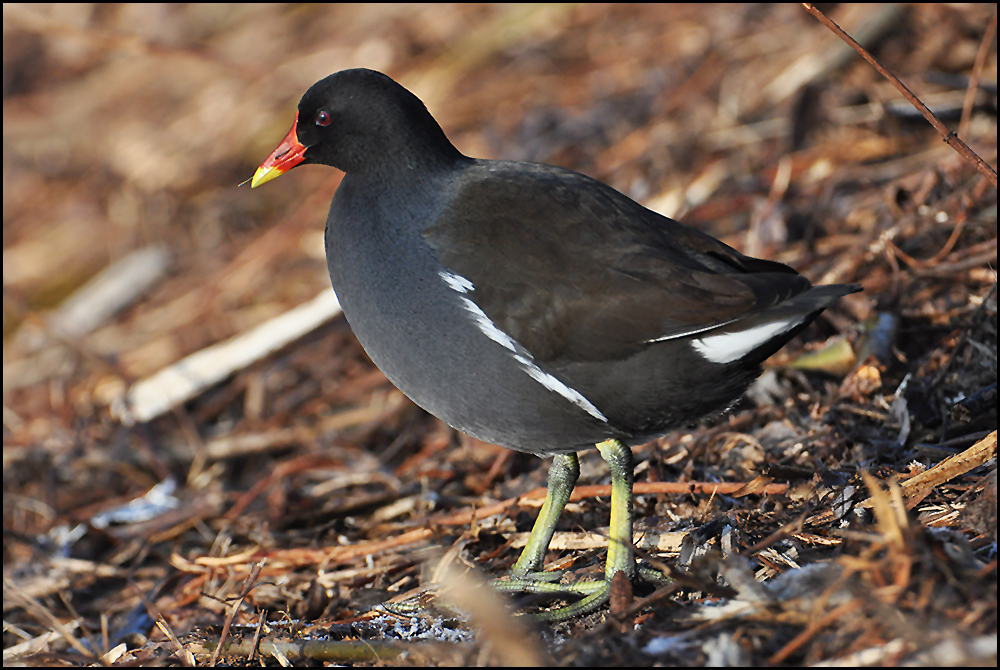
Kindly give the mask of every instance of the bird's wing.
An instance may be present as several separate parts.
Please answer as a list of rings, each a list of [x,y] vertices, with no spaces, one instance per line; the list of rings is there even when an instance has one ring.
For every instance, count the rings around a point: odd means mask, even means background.
[[[423,233],[446,271],[472,284],[466,294],[496,326],[527,349],[537,360],[555,363],[623,359],[654,342],[702,332],[751,316],[810,288],[809,282],[786,265],[747,257],[709,236],[648,210],[608,186],[577,173],[544,165],[481,161],[454,181],[447,207]]]

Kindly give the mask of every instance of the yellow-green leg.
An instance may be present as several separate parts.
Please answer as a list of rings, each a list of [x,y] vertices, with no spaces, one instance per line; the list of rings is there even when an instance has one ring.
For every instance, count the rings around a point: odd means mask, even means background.
[[[510,574],[513,581],[529,580],[534,581],[548,581],[560,578],[560,572],[544,573],[543,568],[544,558],[558,521],[571,495],[579,476],[579,460],[575,453],[555,455],[549,470],[546,498],[540,510],[526,544],[518,560],[511,569]]]
[[[631,579],[635,573],[635,563],[632,553],[632,495],[633,487],[632,454],[628,446],[618,440],[606,440],[596,446],[610,469],[612,480],[611,513],[609,545],[604,580],[563,585],[551,583],[547,580],[558,578],[560,573],[542,573],[542,563],[557,522],[570,496],[579,474],[579,463],[575,454],[557,455],[550,467],[548,491],[544,503],[521,556],[512,569],[510,580],[493,582],[502,591],[584,596],[580,600],[568,606],[540,614],[540,618],[553,621],[564,620],[594,610],[609,599],[611,581],[616,572],[623,572]]]

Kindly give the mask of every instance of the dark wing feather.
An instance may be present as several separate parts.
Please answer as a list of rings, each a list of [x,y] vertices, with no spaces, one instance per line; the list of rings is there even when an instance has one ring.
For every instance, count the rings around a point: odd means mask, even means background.
[[[629,357],[653,341],[704,331],[755,314],[809,288],[809,282],[786,265],[747,257],[709,236],[648,210],[608,186],[577,173],[550,166],[480,160],[453,184],[448,206],[424,232],[424,238],[434,248],[442,265],[475,285],[468,296],[502,329],[541,361],[559,364],[580,361],[618,360]]]

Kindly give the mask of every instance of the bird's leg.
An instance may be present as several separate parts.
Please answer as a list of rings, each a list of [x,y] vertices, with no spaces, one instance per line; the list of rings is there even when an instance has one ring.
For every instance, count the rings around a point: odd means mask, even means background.
[[[609,467],[612,478],[612,490],[610,516],[610,531],[608,557],[606,565],[606,580],[609,585],[616,572],[623,572],[631,579],[635,573],[635,561],[633,555],[632,515],[633,511],[633,470],[631,449],[620,440],[607,440],[596,446]]]
[[[549,470],[546,498],[540,510],[521,555],[510,571],[511,580],[551,581],[559,579],[562,573],[558,571],[547,573],[543,571],[544,558],[558,521],[571,495],[579,476],[579,461],[576,453],[556,454]]]
[[[571,495],[580,473],[578,455],[572,453],[556,454],[549,469],[546,497],[537,517],[521,555],[509,572],[510,579],[493,581],[494,587],[501,591],[520,593],[529,592],[536,593],[540,592],[582,596],[590,592],[586,588],[600,588],[601,582],[584,582],[578,585],[561,585],[549,583],[561,579],[563,571],[544,572],[543,568],[544,558],[558,521]],[[419,602],[407,600],[401,603],[384,604],[386,610],[404,616],[425,608]]]
[[[609,600],[611,581],[616,573],[623,572],[630,579],[636,574],[636,568],[632,548],[632,508],[633,486],[632,452],[629,447],[619,440],[608,440],[597,445],[598,450],[608,464],[612,480],[611,510],[609,546],[604,579],[566,584],[551,583],[563,575],[560,571],[548,572],[543,571],[544,558],[559,518],[570,497],[579,475],[579,461],[575,453],[556,455],[550,468],[546,498],[520,557],[510,571],[510,578],[493,582],[494,587],[503,592],[545,594],[560,596],[574,596],[580,599],[568,606],[535,614],[538,619],[550,621],[566,620],[593,611]],[[403,615],[423,609],[422,605],[414,600],[401,603],[385,604],[386,610]]]
[[[520,558],[511,571],[513,580],[493,582],[502,591],[583,596],[581,600],[562,608],[541,613],[538,618],[553,621],[565,620],[594,610],[609,599],[611,580],[617,572],[623,572],[631,579],[636,571],[632,550],[632,497],[633,485],[632,454],[630,448],[621,441],[611,439],[596,445],[610,469],[612,480],[611,513],[609,545],[604,580],[581,582],[566,585],[549,583],[538,578],[544,557],[557,520],[568,499],[579,474],[579,466],[576,454],[556,456],[549,473],[549,489],[541,511]]]

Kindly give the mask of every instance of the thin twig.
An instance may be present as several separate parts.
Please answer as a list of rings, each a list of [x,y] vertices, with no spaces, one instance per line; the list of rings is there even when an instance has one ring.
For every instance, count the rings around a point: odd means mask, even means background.
[[[252,663],[259,653],[259,646],[262,632],[266,624],[268,610],[265,609],[260,611],[258,624],[252,643],[251,651],[248,657],[248,661]]]
[[[968,83],[964,100],[961,118],[958,128],[959,137],[968,138],[968,128],[971,117],[971,113],[980,77],[996,31],[997,15],[994,13],[987,27],[981,42]]]
[[[256,585],[261,571],[267,559],[266,557],[259,562],[253,565],[250,573],[244,582],[242,591],[232,604],[226,617],[224,623],[220,636],[219,642],[212,654],[209,664],[210,667],[215,667],[226,640],[233,621],[243,602]],[[253,649],[257,649],[256,636]]]
[[[884,68],[868,52],[840,27],[815,6],[809,3],[803,3],[804,8],[855,50],[870,63],[901,92],[941,135],[944,140],[964,158],[975,165],[979,171],[987,177],[995,188],[998,184],[996,171],[980,157],[953,132],[946,127],[898,78]]]
[[[799,649],[817,633],[827,626],[855,611],[861,607],[861,603],[856,600],[852,600],[834,609],[819,619],[815,621],[770,658],[771,664],[780,664]]]

